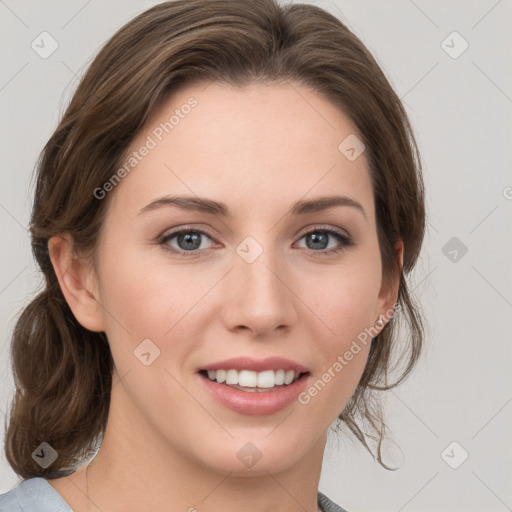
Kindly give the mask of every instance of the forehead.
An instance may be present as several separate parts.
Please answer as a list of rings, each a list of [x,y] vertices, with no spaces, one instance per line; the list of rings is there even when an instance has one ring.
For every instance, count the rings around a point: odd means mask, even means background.
[[[143,206],[157,196],[174,193],[211,197],[228,204],[234,209],[254,207],[260,210],[270,211],[309,196],[339,193],[357,198],[373,217],[373,197],[365,153],[355,160],[349,160],[340,149],[340,142],[357,135],[355,124],[342,111],[318,93],[299,84],[252,84],[242,89],[212,83],[181,88],[163,104],[134,139],[123,163],[130,169],[115,191],[113,201],[129,209]]]

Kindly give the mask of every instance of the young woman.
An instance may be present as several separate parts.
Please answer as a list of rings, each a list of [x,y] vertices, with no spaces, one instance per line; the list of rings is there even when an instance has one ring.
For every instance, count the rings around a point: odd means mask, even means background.
[[[317,489],[328,429],[346,426],[385,467],[380,448],[386,426],[374,393],[395,386],[409,374],[420,353],[423,336],[421,317],[407,288],[406,275],[413,269],[422,244],[425,221],[423,184],[418,149],[402,104],[366,47],[337,19],[318,7],[300,4],[281,6],[273,0],[177,0],[159,4],[136,17],[114,35],[90,66],[40,160],[30,229],[34,254],[45,278],[45,288],[20,315],[12,337],[12,357],[16,389],[5,440],[6,459],[23,482],[0,498],[0,510],[49,511],[249,511],[343,511]],[[399,324],[407,338],[399,350],[396,339]],[[392,382],[390,370],[399,358],[403,364]]]

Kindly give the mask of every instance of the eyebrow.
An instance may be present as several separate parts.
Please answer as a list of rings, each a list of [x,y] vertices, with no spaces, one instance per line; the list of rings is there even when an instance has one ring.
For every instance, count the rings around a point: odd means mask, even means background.
[[[224,203],[205,198],[194,196],[176,196],[168,195],[159,198],[146,205],[139,211],[138,215],[164,207],[177,207],[184,210],[201,212],[214,215],[219,215],[225,217],[234,217],[234,214]],[[290,210],[291,215],[299,216],[322,211],[335,207],[352,207],[358,210],[367,219],[366,212],[360,203],[349,197],[336,195],[320,197],[310,200],[301,200],[295,203]]]

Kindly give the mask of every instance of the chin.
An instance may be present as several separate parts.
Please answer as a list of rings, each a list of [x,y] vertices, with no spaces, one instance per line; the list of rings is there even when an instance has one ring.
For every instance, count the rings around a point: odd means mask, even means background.
[[[221,443],[215,443],[208,452],[209,457],[202,457],[202,462],[211,470],[233,476],[263,476],[276,473],[284,472],[300,462],[301,458],[305,456],[308,450],[309,442],[305,441],[291,440],[287,446],[281,438],[276,437],[275,441],[271,442],[267,439],[261,439],[261,437],[246,435]],[[297,446],[301,446],[302,450],[298,450]],[[198,452],[198,456],[203,455]]]

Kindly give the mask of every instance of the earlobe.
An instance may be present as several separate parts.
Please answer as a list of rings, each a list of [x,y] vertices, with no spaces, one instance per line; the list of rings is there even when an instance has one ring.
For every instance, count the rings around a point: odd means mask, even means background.
[[[398,300],[400,281],[403,266],[404,248],[403,240],[399,239],[395,246],[395,261],[400,264],[390,279],[383,279],[382,285],[379,295],[380,302],[379,315],[381,314],[385,325],[389,320],[393,314]]]
[[[95,295],[97,293],[94,289],[94,271],[90,263],[76,254],[72,236],[66,233],[51,237],[48,243],[48,247],[50,258],[62,292],[71,310],[79,323],[88,330],[99,332],[104,331],[104,321],[100,305]]]
[[[398,255],[400,262],[400,272],[403,267],[404,247],[403,241],[400,238],[397,243],[395,245],[395,250],[398,254]]]

